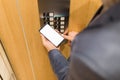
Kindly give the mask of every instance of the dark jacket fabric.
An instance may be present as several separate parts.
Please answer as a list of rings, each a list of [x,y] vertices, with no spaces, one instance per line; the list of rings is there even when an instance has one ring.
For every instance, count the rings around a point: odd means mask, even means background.
[[[71,57],[70,64],[65,58],[61,53],[61,52],[55,49],[50,51],[49,54],[49,58],[53,69],[58,78],[58,80],[120,80],[120,4],[118,4],[112,7],[100,17],[86,28],[85,30],[77,35],[72,43],[71,50]]]

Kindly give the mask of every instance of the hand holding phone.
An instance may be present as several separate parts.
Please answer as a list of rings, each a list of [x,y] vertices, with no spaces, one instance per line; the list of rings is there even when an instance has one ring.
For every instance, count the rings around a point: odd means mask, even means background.
[[[50,26],[48,24],[46,25],[40,29],[40,33],[51,42],[54,46],[58,47],[64,40],[64,38]]]
[[[49,53],[50,50],[57,49],[59,50],[59,46],[58,48],[55,46],[47,39],[41,34],[42,41],[43,45],[47,50]]]

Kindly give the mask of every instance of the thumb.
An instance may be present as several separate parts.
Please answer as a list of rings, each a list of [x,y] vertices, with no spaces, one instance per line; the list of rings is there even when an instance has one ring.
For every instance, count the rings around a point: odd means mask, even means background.
[[[62,34],[62,36],[66,39],[70,41],[72,40],[72,37],[67,35]]]

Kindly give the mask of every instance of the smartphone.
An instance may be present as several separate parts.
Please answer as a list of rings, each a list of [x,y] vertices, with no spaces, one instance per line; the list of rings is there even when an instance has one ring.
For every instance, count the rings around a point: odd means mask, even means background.
[[[60,44],[64,41],[64,37],[63,37],[49,25],[47,24],[38,31],[46,38],[55,46],[57,47],[61,45]]]

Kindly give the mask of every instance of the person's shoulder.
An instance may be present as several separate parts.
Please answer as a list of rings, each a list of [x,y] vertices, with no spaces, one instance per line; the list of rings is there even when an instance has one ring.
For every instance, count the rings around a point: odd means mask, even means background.
[[[99,28],[90,29],[86,30],[81,33],[80,33],[77,35],[75,40],[74,41],[72,52],[74,54],[73,56],[79,60],[82,60],[88,67],[101,76],[107,80],[119,80],[120,78],[120,74],[116,75],[116,73],[120,73],[120,49],[119,51],[120,43],[120,22],[116,22],[109,24],[102,27],[98,29]],[[106,73],[107,72],[109,73]]]
[[[120,15],[119,17],[120,11],[120,3],[119,3],[117,4],[116,4],[108,9],[108,10],[103,13],[101,14],[103,15],[101,15],[94,20],[95,21],[90,22],[90,23],[87,28],[96,27],[100,27],[113,22],[120,20]]]

